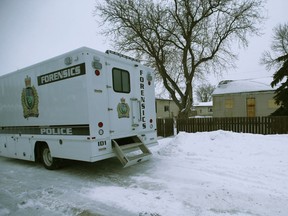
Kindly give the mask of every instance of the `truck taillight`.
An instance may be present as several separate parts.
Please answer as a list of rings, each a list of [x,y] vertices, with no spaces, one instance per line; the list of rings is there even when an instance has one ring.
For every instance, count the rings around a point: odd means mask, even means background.
[[[103,135],[104,134],[104,130],[103,129],[99,129],[98,133],[99,135]],[[98,122],[98,127],[101,128],[104,126],[103,122]]]
[[[153,119],[151,119],[149,120],[150,124],[150,125],[151,130],[154,126],[153,123]]]
[[[95,75],[98,76],[100,75],[100,71],[99,70],[95,70]]]

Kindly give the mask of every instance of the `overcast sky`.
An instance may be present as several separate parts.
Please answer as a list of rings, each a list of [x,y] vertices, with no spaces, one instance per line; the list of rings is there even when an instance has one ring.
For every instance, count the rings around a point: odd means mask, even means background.
[[[102,51],[109,49],[113,49],[111,41],[100,35],[97,22],[97,17],[93,17],[93,11],[96,0],[0,0],[0,27],[1,31],[0,38],[0,60],[1,64],[0,75],[8,73],[47,59],[64,53],[80,47],[85,46]],[[260,37],[249,38],[250,43],[248,48],[244,50],[239,50],[239,60],[236,62],[237,68],[223,74],[222,77],[216,77],[213,81],[218,82],[224,79],[242,79],[260,77],[266,77],[272,74],[272,72],[267,72],[264,66],[259,65],[259,60],[264,50],[268,50],[271,42],[272,30],[277,24],[288,22],[288,15],[287,11],[288,5],[288,0],[267,0],[267,11],[268,19],[265,24],[264,35]]]

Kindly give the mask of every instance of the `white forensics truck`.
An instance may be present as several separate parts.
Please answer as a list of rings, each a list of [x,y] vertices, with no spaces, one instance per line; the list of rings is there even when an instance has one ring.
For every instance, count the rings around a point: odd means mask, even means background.
[[[149,68],[141,65],[139,61],[124,55],[111,51],[104,53],[89,48],[83,47],[78,49],[37,64],[0,77],[0,155],[2,156],[33,161],[42,161],[46,169],[54,169],[58,167],[61,159],[68,159],[93,162],[117,156],[124,166],[129,166],[148,159],[152,156],[149,147],[157,144],[154,84],[153,71]]]

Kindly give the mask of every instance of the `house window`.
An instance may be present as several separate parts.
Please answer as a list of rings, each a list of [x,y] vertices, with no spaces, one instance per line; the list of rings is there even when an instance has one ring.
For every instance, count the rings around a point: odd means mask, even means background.
[[[169,112],[170,108],[168,105],[165,105],[164,108],[164,112]]]
[[[209,107],[208,112],[213,112],[213,110],[214,109],[210,108]]]
[[[112,70],[113,88],[115,92],[124,93],[130,93],[130,76],[128,71],[116,68],[113,68]]]
[[[230,109],[234,108],[233,107],[233,100],[231,99],[225,99],[225,108]]]

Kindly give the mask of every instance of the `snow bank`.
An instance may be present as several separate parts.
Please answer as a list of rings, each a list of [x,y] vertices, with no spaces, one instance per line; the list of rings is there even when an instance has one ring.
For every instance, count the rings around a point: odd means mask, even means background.
[[[285,203],[288,201],[288,182],[284,179],[288,179],[287,167],[288,163],[288,135],[258,135],[228,132],[219,130],[221,131],[194,133],[187,133],[181,132],[175,138],[169,142],[161,145],[157,152],[162,158],[166,158],[173,164],[175,169],[166,168],[166,173],[171,179],[175,178],[174,175],[181,176],[178,181],[185,189],[179,198],[191,193],[186,199],[193,200],[193,205],[200,206],[204,206],[209,208],[201,208],[203,215],[231,215],[235,214],[240,215],[249,215],[253,214],[268,215],[288,215],[288,208]],[[267,207],[271,211],[267,213]],[[180,181],[187,179],[184,183]]]

